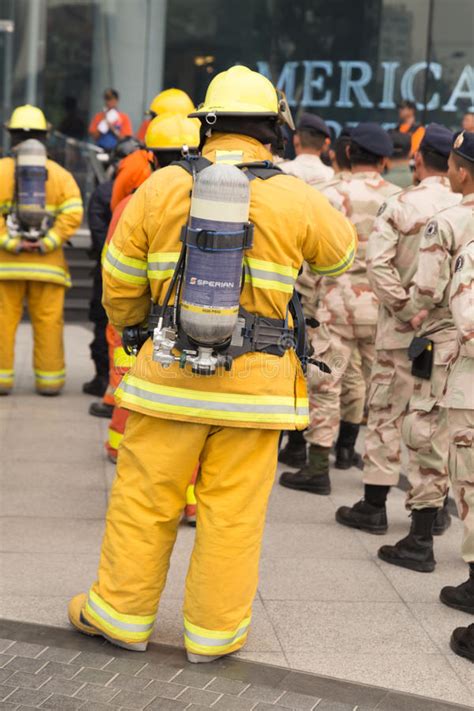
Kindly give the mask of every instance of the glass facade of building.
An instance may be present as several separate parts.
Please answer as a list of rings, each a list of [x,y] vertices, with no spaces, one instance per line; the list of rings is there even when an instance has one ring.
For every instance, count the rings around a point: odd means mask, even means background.
[[[13,106],[27,102],[40,104],[55,127],[73,122],[77,135],[86,136],[86,128],[91,116],[102,107],[102,90],[109,85],[120,90],[121,109],[129,114],[136,130],[151,98],[164,86],[178,86],[189,92],[196,103],[202,102],[207,84],[215,73],[235,63],[244,63],[268,75],[285,90],[295,112],[303,109],[317,112],[338,127],[347,122],[374,120],[389,124],[396,120],[396,103],[402,98],[416,100],[423,121],[437,120],[455,128],[466,110],[474,108],[474,0],[291,0],[104,0],[0,0],[0,72],[1,120],[5,120]]]

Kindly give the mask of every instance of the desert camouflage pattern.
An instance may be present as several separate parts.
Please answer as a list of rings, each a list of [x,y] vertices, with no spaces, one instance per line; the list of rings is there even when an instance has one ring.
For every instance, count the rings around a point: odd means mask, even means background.
[[[334,170],[330,167],[325,165],[322,161],[319,156],[311,154],[303,153],[292,160],[288,161],[279,162],[278,167],[284,172],[299,178],[311,185],[318,186],[332,179],[334,175]]]
[[[378,302],[370,286],[367,275],[366,260],[367,244],[377,213],[384,202],[391,196],[399,192],[399,188],[386,181],[375,171],[353,173],[345,173],[339,178],[329,182],[320,189],[333,205],[352,221],[357,230],[359,243],[353,266],[344,274],[337,278],[324,277],[319,280],[317,317],[319,322],[346,326],[344,333],[346,338],[354,337],[353,326],[375,326],[377,321]]]
[[[447,391],[443,403],[447,408],[449,443],[449,458],[448,462],[449,474],[460,517],[464,523],[464,531],[462,553],[464,560],[469,563],[474,562],[474,241],[471,241],[460,251],[455,263],[450,292],[450,306],[457,331],[459,348],[456,359],[451,368],[448,379]]]
[[[437,214],[427,225],[421,242],[418,265],[411,294],[412,309],[414,314],[423,309],[428,309],[430,313],[418,331],[418,335],[427,336],[436,343],[456,339],[456,330],[449,307],[449,285],[456,260],[462,248],[472,240],[474,232],[474,193],[463,197],[459,204],[448,208]]]
[[[367,398],[367,386],[369,381],[370,373],[363,373],[361,354],[357,348],[352,353],[342,379],[341,385],[340,406],[340,419],[345,422],[349,422],[355,424],[360,424],[363,419]]]
[[[326,324],[322,324],[319,329],[313,329],[310,333],[311,342],[315,351],[315,358],[322,360],[332,369],[331,374],[325,374],[313,365],[308,368],[308,383],[310,418],[310,424],[304,435],[308,443],[325,447],[331,447],[338,433],[340,419],[358,424],[362,421],[365,399],[365,386],[360,388],[360,378],[358,378],[358,401],[354,392],[349,396],[346,374],[350,362],[355,362],[355,369],[360,362],[360,370],[364,384],[369,379],[375,353],[374,330],[372,326],[354,326],[351,332],[355,337],[348,340]],[[351,378],[357,378],[351,370],[348,374],[350,384]],[[345,387],[345,398],[343,404],[342,397],[343,383]]]
[[[420,244],[427,224],[435,213],[460,202],[461,196],[452,192],[447,177],[433,176],[424,179],[419,185],[410,187],[390,198],[380,209],[368,242],[367,255],[367,268],[369,280],[373,290],[380,302],[377,327],[376,348],[381,349],[392,349],[407,348],[415,334],[409,322],[414,314],[410,300],[410,289],[416,272]]]

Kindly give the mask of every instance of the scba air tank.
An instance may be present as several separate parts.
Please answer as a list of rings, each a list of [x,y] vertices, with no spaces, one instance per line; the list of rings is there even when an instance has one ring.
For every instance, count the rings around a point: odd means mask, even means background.
[[[242,171],[233,165],[223,164],[213,164],[197,174],[193,186],[188,234],[193,236],[191,240],[187,239],[187,248],[180,309],[180,323],[183,330],[192,341],[201,346],[219,346],[230,340],[237,322],[239,307],[244,251],[246,247],[243,236],[248,228],[250,193],[249,181]]]
[[[40,141],[33,139],[28,139],[17,146],[15,150],[16,162],[16,171],[15,175],[16,187],[16,214],[21,225],[27,228],[40,229],[46,214],[46,188],[47,172],[46,163],[47,159],[46,148]]]

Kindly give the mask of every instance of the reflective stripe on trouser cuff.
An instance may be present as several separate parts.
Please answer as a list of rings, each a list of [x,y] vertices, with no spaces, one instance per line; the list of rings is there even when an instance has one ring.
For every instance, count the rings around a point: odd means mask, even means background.
[[[197,501],[195,495],[195,488],[194,484],[190,484],[187,488],[186,493],[186,505],[196,505]]]
[[[37,386],[46,387],[55,387],[62,386],[65,381],[65,369],[58,371],[43,371],[35,370],[35,378]]]
[[[194,625],[184,618],[185,638],[185,645],[188,650],[199,654],[208,655],[212,655],[229,652],[240,642],[242,646],[247,636],[251,620],[251,617],[244,619],[236,631],[216,631],[203,628]]]
[[[193,417],[232,421],[283,423],[306,424],[308,415],[308,398],[295,398],[291,396],[271,396],[257,395],[253,396],[210,392],[203,392],[154,384],[131,375],[126,375],[115,392],[116,397],[123,403],[134,404],[153,411],[174,413]]]
[[[0,390],[5,389],[12,387],[14,380],[14,369],[0,369]]]
[[[109,427],[108,436],[108,443],[109,447],[117,451],[122,440],[124,435]]]
[[[118,612],[91,589],[89,592],[85,608],[86,614],[104,631],[112,637],[126,641],[138,642],[145,641],[150,637],[155,621],[156,615],[129,615]]]

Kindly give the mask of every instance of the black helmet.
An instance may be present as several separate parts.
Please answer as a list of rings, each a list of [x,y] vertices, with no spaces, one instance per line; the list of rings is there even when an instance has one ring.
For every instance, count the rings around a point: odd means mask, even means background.
[[[117,163],[124,158],[130,154],[140,149],[145,148],[145,145],[139,140],[133,136],[126,136],[118,141],[116,145],[112,151],[110,155],[110,159],[111,163]]]

